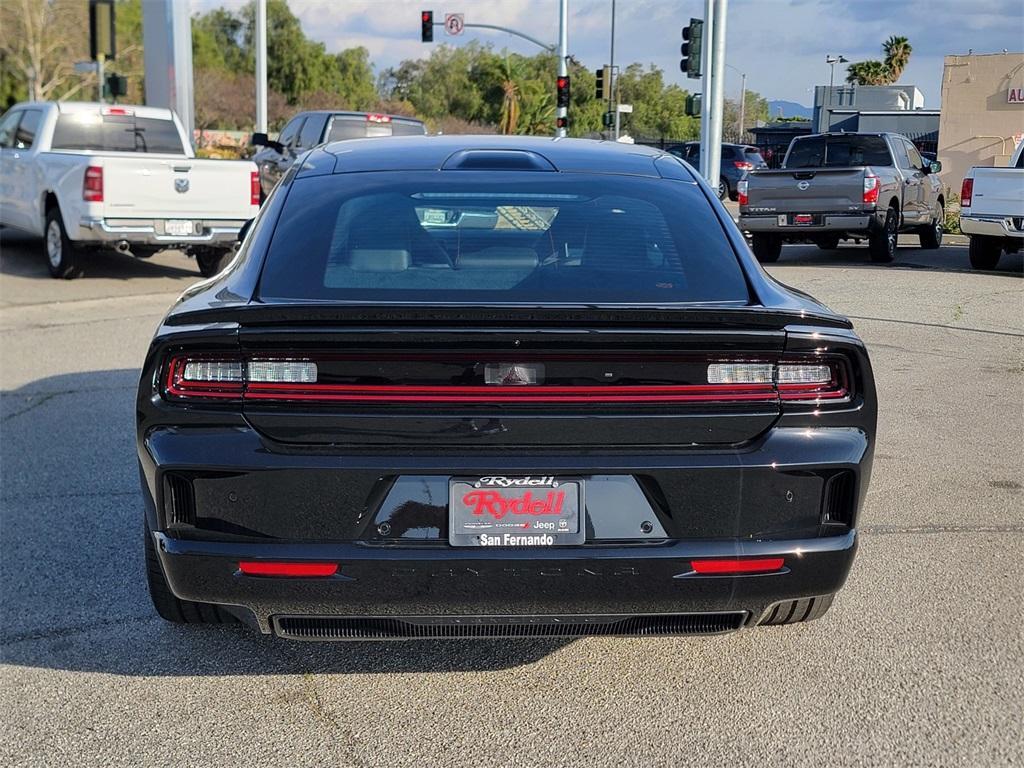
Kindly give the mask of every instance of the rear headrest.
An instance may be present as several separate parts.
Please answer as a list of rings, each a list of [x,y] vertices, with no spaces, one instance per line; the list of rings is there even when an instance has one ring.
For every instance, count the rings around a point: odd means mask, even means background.
[[[534,250],[529,248],[512,248],[496,246],[474,252],[461,254],[457,263],[459,268],[521,269],[528,270],[536,268],[539,262],[538,256]]]
[[[349,253],[349,266],[353,271],[368,272],[400,272],[409,269],[411,262],[409,251],[396,249],[351,249]]]

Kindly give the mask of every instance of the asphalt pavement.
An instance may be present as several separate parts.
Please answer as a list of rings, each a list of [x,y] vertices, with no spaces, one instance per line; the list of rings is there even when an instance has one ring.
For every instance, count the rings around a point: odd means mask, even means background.
[[[0,257],[0,544],[0,765],[231,765],[248,766],[605,765],[1005,765],[1024,762],[1024,643],[1021,602],[1024,585],[1024,272],[1021,256],[1005,257],[997,272],[971,272],[962,245],[929,252],[907,246],[893,266],[871,265],[863,246],[825,253],[812,246],[787,246],[770,274],[852,316],[872,355],[881,404],[874,474],[863,517],[861,549],[847,585],[826,617],[803,626],[753,629],[722,637],[303,645],[260,636],[246,629],[175,626],[161,621],[150,607],[143,576],[141,506],[134,452],[133,403],[138,371],[152,331],[176,294],[199,277],[192,261],[171,252],[143,262],[112,254],[95,258],[82,280],[54,281],[47,274],[40,243],[3,233]]]

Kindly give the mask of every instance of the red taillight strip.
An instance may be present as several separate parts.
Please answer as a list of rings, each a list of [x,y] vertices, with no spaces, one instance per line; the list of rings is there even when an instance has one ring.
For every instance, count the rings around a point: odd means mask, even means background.
[[[293,401],[319,400],[328,401],[407,402],[541,402],[664,402],[687,401],[773,401],[777,396],[771,384],[731,385],[607,386],[512,387],[455,386],[327,385],[279,384],[249,383],[245,395],[246,399]]]
[[[335,575],[338,570],[338,565],[334,563],[305,563],[258,561],[240,561],[239,570],[243,575],[262,576],[301,577],[325,577]]]
[[[694,573],[704,575],[722,575],[756,573],[767,573],[781,570],[784,566],[784,557],[771,558],[719,559],[697,560],[691,561],[691,567]]]

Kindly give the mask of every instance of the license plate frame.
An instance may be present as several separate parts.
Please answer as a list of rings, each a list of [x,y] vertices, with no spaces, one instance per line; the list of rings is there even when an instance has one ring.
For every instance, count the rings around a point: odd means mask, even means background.
[[[526,475],[505,476],[498,474],[450,477],[448,487],[448,543],[454,547],[539,549],[553,546],[582,544],[586,538],[585,497],[585,481],[582,477]]]
[[[170,219],[165,221],[164,226],[165,234],[172,236],[193,236],[195,232],[195,223],[191,220],[178,220]]]
[[[804,213],[802,214],[790,214],[789,225],[799,227],[813,226],[818,223],[816,215]]]

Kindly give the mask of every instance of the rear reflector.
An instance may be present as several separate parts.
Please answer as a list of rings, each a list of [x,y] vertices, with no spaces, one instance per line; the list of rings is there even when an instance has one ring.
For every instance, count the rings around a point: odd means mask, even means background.
[[[729,559],[695,560],[691,561],[691,567],[696,574],[719,575],[774,572],[782,569],[784,565],[784,558],[751,558],[747,559]]]
[[[89,202],[104,202],[103,168],[99,166],[88,166],[85,171],[83,182],[83,191],[82,196],[84,201]]]
[[[304,563],[257,561],[241,561],[239,565],[239,570],[242,574],[256,576],[303,577],[324,577],[331,576],[337,573],[338,565],[334,563]]]

